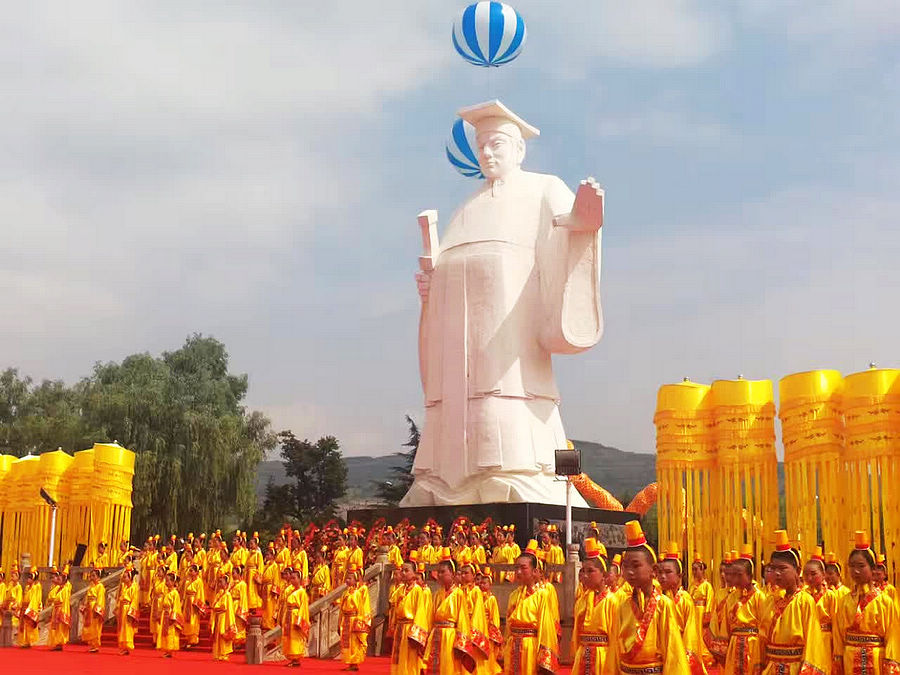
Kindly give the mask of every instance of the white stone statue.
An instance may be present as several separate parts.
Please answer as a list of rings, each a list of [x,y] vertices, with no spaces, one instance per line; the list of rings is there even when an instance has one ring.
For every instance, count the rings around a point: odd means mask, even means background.
[[[419,216],[425,247],[416,281],[422,304],[419,340],[420,366],[425,398],[425,421],[414,467],[415,482],[400,505],[405,506],[505,502],[565,503],[565,483],[554,480],[554,450],[567,448],[559,410],[560,397],[553,376],[551,354],[579,354],[597,343],[603,331],[599,286],[603,192],[591,178],[581,183],[576,197],[558,177],[521,170],[526,140],[540,133],[497,100],[463,109],[458,114],[476,128],[478,160],[486,180],[453,216],[438,245],[436,211],[427,211]],[[587,505],[573,489],[573,505]]]

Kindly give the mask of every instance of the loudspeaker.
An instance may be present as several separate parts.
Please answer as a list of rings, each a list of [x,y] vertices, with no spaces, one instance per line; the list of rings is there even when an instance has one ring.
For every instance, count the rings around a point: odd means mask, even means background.
[[[577,475],[581,473],[581,451],[577,449],[559,449],[555,451],[555,471],[556,475],[563,476]]]
[[[75,555],[72,563],[72,567],[78,567],[82,566],[83,559],[86,553],[87,549],[87,544],[77,544]]]

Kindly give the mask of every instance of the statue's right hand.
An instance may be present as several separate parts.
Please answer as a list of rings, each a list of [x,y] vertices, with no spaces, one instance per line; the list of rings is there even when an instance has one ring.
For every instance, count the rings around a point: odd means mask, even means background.
[[[416,273],[416,279],[418,291],[421,301],[423,302],[427,301],[430,289],[431,277],[431,272],[420,271]]]

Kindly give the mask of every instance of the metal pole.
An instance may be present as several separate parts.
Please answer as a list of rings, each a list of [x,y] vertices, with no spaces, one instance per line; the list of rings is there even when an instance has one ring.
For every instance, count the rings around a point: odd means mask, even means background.
[[[48,560],[48,568],[53,566],[54,553],[55,533],[56,527],[57,507],[53,505],[52,510],[50,538]]]
[[[566,544],[568,548],[572,543],[572,516],[571,493],[572,484],[570,479],[567,475],[566,480]]]

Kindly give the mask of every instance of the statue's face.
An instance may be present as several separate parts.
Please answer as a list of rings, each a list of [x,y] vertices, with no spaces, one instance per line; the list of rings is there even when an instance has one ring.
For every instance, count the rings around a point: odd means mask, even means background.
[[[514,138],[508,134],[497,131],[488,131],[477,136],[477,143],[479,147],[479,165],[485,176],[490,179],[504,178],[519,167],[524,156],[524,141]]]

